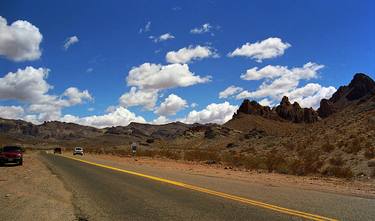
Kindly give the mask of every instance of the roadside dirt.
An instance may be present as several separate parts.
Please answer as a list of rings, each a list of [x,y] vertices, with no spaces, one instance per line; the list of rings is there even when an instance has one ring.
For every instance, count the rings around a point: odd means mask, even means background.
[[[23,166],[4,166],[0,167],[0,220],[68,220],[70,221],[75,220],[74,209],[71,201],[72,197],[71,193],[66,190],[63,184],[41,161],[37,153],[31,152],[24,155],[24,162]]]
[[[297,176],[263,172],[257,171],[241,170],[234,168],[230,168],[222,165],[216,164],[209,165],[200,163],[162,159],[142,157],[130,158],[132,157],[123,157],[108,155],[87,154],[83,159],[99,161],[106,163],[113,163],[118,164],[132,170],[154,174],[159,172],[160,176],[173,179],[174,177],[178,178],[184,176],[184,174],[197,176],[219,178],[229,180],[239,181],[246,183],[274,187],[280,187],[295,188],[307,190],[312,190],[322,192],[328,192],[375,199],[375,180],[371,179],[364,181],[352,180],[348,180],[336,178],[311,176]]]

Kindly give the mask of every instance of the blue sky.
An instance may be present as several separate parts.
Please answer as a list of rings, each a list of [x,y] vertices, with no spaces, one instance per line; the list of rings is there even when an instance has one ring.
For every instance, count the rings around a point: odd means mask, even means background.
[[[375,3],[371,1],[237,1],[231,4],[225,1],[131,1],[65,1],[61,2],[1,0],[0,16],[7,21],[0,35],[0,93],[0,108],[2,117],[26,119],[37,123],[46,120],[62,120],[96,126],[124,125],[131,121],[151,122],[161,116],[160,122],[179,120],[189,122],[213,122],[220,123],[229,118],[244,98],[254,99],[265,104],[276,105],[281,95],[287,95],[304,106],[317,107],[317,101],[332,94],[341,85],[347,84],[355,72],[364,72],[374,78],[375,60]],[[48,74],[38,80],[50,86],[34,93],[41,98],[22,95],[19,89],[9,89],[9,73],[15,73],[20,69],[17,82],[24,78],[27,66],[34,68],[33,73],[49,69]],[[143,74],[158,82],[159,72],[139,72],[144,63],[150,63],[152,67],[162,69],[169,65],[174,79],[161,79],[161,84],[146,87],[144,82],[129,84],[128,76],[131,69],[135,70],[134,78]],[[22,20],[37,28],[42,39],[30,37],[29,30],[15,34],[11,30],[13,21]],[[172,51],[176,52],[183,48],[187,49],[177,55],[188,59],[181,61],[167,61],[166,54]],[[151,96],[143,99],[138,93],[121,101],[119,97],[130,92],[133,86],[135,91]],[[230,86],[238,89],[219,98],[219,93]],[[183,82],[181,70],[188,65],[188,82]],[[69,47],[63,48],[69,37],[73,40]],[[155,104],[149,103],[152,96],[156,96]],[[162,34],[168,34],[165,39],[157,40]],[[35,53],[26,59],[24,53]],[[239,53],[229,56],[237,48]],[[267,88],[260,90],[262,84]],[[5,38],[8,31],[12,34]],[[192,80],[192,76],[201,80]],[[277,90],[272,87],[273,82]]]

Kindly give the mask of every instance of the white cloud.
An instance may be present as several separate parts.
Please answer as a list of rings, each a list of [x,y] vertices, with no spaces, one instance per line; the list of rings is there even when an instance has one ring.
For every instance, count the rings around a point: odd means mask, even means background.
[[[24,101],[34,103],[47,101],[51,99],[51,96],[45,94],[53,87],[44,80],[48,77],[49,69],[44,68],[40,68],[36,69],[29,66],[24,69],[19,69],[14,73],[10,72],[0,79],[0,99],[11,99]]]
[[[64,93],[63,92],[63,96],[65,96],[69,99],[66,101],[68,101],[70,105],[74,105],[83,103],[86,99],[87,100],[89,101],[93,99],[88,90],[86,90],[82,91],[82,92],[78,89],[74,87],[69,87],[71,88],[66,89]]]
[[[222,124],[226,122],[231,119],[233,115],[238,108],[238,106],[234,106],[229,104],[228,102],[223,102],[225,103],[218,103],[220,104],[213,103],[209,105],[204,109],[200,111],[198,111],[194,110],[189,113],[186,118],[182,120],[183,122],[188,123],[203,123],[201,124],[209,123],[213,123]]]
[[[155,119],[150,123],[158,125],[170,123],[172,121],[170,120],[164,116],[159,116],[159,117]]]
[[[195,108],[199,105],[198,104],[194,102],[193,103],[192,102],[190,106],[191,108]]]
[[[148,21],[144,27],[142,28],[140,28],[139,33],[143,33],[148,32],[151,30],[151,21]]]
[[[0,16],[0,55],[12,60],[17,61],[34,60],[39,59],[41,55],[40,44],[43,37],[38,28],[30,23],[22,20],[18,20],[9,25],[7,24],[7,20]]]
[[[170,94],[160,105],[155,111],[156,114],[163,116],[175,115],[177,112],[187,107],[187,101],[178,96],[174,94]]]
[[[206,33],[211,31],[213,27],[208,23],[203,24],[202,26],[194,28],[190,30],[190,33],[195,34],[201,34]]]
[[[320,69],[324,67],[324,65],[320,65],[312,62],[308,62],[302,67],[297,67],[290,69],[285,66],[268,66],[264,68],[257,71],[257,67],[253,72],[252,70],[252,75],[242,75],[241,78],[246,80],[247,79],[266,79],[259,87],[256,91],[248,92],[250,91],[243,91],[236,96],[237,99],[250,98],[259,98],[270,97],[277,100],[282,98],[281,97],[285,94],[297,88],[300,80],[308,80],[316,77]]]
[[[179,87],[185,87],[200,83],[205,83],[210,81],[210,76],[202,77],[196,75],[189,70],[189,66],[186,64],[172,64],[163,66],[159,64],[145,63],[137,67],[133,67],[130,71],[127,80],[129,86],[136,86],[142,89],[153,89],[157,90],[164,89]]]
[[[251,43],[247,43],[236,49],[227,56],[231,57],[238,56],[243,56],[248,57],[254,59],[258,62],[262,62],[263,59],[267,59],[277,57],[283,55],[285,50],[291,46],[289,43],[284,42],[279,38],[272,37],[264,40],[260,42]]]
[[[11,119],[22,119],[22,118],[24,114],[24,109],[22,107],[18,106],[0,106],[0,118]]]
[[[297,102],[303,107],[313,107],[315,110],[319,107],[321,99],[326,98],[324,99],[329,99],[336,91],[335,87],[330,86],[328,87],[324,87],[316,83],[310,83],[302,87],[294,90],[284,95],[288,96],[290,101],[293,102]]]
[[[48,76],[49,70],[44,68],[39,68],[37,69],[29,66],[24,69],[18,69],[16,73],[10,72],[0,79],[0,99],[5,100],[13,100],[24,103],[27,105],[24,109],[28,112],[24,114],[33,113],[32,119],[41,121],[50,120],[58,120],[61,114],[61,109],[67,107],[79,104],[86,100],[92,100],[91,96],[87,90],[81,92],[76,88],[72,87],[67,89],[61,96],[52,95],[48,94],[49,90],[53,88],[52,86],[47,83],[46,79]]]
[[[185,47],[180,49],[176,52],[177,51],[171,51],[166,54],[166,58],[167,62],[172,63],[182,63],[180,64],[188,63],[193,60],[204,59],[202,58],[212,57],[216,57],[217,55],[210,47],[202,46],[199,45],[194,47],[195,46],[190,45],[189,47]]]
[[[223,91],[222,90],[219,94],[219,97],[220,99],[225,98],[227,98],[235,94],[237,94],[242,91],[243,91],[243,88],[239,87],[237,87],[232,85],[230,86]]]
[[[303,107],[309,107],[318,108],[321,99],[326,98],[330,98],[336,90],[334,87],[324,87],[316,83],[309,83],[302,87],[298,88],[298,86],[301,80],[308,80],[317,77],[318,71],[325,66],[310,62],[309,62],[302,67],[295,67],[290,69],[285,66],[273,66],[269,65],[261,69],[256,67],[248,70],[245,74],[241,75],[241,78],[245,80],[264,80],[257,90],[253,91],[243,91],[236,96],[237,99],[250,98],[257,99],[264,98],[259,102],[263,105],[271,106],[276,103],[278,103],[283,96],[288,96],[292,102],[296,101]]]
[[[129,92],[122,95],[119,100],[120,101],[120,105],[124,107],[138,106],[142,106],[149,110],[153,109],[157,101],[158,97],[158,90],[152,89],[147,89],[139,90],[138,91],[136,87],[131,87],[130,91]]]
[[[269,107],[273,106],[272,100],[271,102],[269,99],[265,98],[261,100],[258,102],[258,103],[263,106],[271,106]]]
[[[77,36],[72,36],[68,38],[67,38],[64,44],[64,49],[67,50],[70,46],[79,42],[79,40]]]
[[[93,68],[89,68],[85,71],[88,73],[90,73],[94,71],[94,69]]]
[[[151,36],[149,37],[151,40],[152,38],[155,43],[164,41],[173,39],[176,37],[174,36],[173,35],[169,33],[166,33],[159,36],[160,37],[155,37]]]
[[[271,79],[285,75],[291,72],[286,66],[281,66],[277,65],[277,66],[268,65],[258,70],[258,67],[255,67],[247,70],[246,73],[242,74],[241,77],[244,80],[259,80],[265,78]]]
[[[66,115],[60,119],[61,121],[68,122],[77,123],[83,125],[91,126],[101,128],[113,126],[126,126],[130,123],[133,122],[146,123],[145,119],[144,118],[133,113],[123,107],[117,107],[116,109],[111,112],[108,113],[103,115],[94,115],[80,118],[72,115]]]

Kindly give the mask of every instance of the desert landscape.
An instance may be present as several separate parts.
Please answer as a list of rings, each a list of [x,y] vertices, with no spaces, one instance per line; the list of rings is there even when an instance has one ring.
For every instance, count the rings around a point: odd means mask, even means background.
[[[130,155],[130,144],[134,142],[138,144],[137,156],[165,158],[177,160],[193,161],[205,164],[218,164],[233,168],[240,168],[250,170],[257,170],[295,175],[319,175],[351,179],[366,180],[373,179],[375,174],[375,83],[370,77],[364,74],[356,74],[348,85],[340,87],[329,100],[323,99],[318,110],[310,108],[301,108],[297,102],[290,103],[287,97],[283,98],[279,105],[273,108],[261,105],[256,102],[245,99],[231,120],[222,125],[214,124],[187,124],[176,122],[163,125],[155,125],[132,123],[128,126],[120,126],[101,129],[74,124],[54,121],[36,125],[24,121],[1,119],[0,124],[0,145],[17,144],[29,149],[47,149],[57,147],[61,147],[70,152],[74,146],[83,146],[86,152],[122,156]]]

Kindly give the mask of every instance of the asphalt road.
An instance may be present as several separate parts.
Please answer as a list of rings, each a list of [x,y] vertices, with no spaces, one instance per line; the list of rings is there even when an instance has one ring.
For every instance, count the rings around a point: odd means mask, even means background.
[[[89,220],[255,220],[304,220],[303,218],[290,214],[256,206],[246,203],[211,194],[157,181],[143,177],[109,169],[50,154],[43,154],[43,159],[47,166],[62,179],[68,190],[72,191],[74,197],[74,201],[77,217]]]

